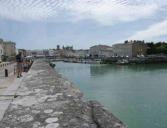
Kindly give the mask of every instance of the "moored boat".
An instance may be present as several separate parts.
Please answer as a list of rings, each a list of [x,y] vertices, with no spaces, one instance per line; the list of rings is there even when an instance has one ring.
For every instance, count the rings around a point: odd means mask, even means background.
[[[118,65],[125,65],[129,64],[129,61],[125,59],[121,60],[119,60],[115,63]]]

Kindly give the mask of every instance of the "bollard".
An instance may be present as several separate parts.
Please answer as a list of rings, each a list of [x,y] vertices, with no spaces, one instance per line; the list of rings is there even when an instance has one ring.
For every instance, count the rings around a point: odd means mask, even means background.
[[[9,70],[5,69],[5,77],[8,77],[8,71]]]

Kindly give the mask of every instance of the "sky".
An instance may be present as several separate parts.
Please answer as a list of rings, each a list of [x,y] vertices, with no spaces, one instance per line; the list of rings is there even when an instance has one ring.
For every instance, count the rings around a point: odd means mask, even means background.
[[[17,48],[32,49],[44,49],[55,48],[58,44],[61,46],[73,45],[75,49],[87,49],[92,46],[100,44],[111,45],[117,43],[121,43],[125,40],[131,40],[160,41],[167,41],[167,0],[0,0],[0,38],[16,42]]]

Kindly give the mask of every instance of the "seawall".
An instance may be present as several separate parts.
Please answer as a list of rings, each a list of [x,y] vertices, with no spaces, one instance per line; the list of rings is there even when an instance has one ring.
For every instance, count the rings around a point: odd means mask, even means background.
[[[49,64],[43,60],[36,60],[33,64],[29,72],[27,73],[22,82],[21,85],[17,91],[14,100],[10,104],[0,124],[0,128],[128,128],[125,124],[112,114],[105,110],[101,104],[96,101],[88,101],[84,99],[81,91],[73,86],[73,84],[59,74],[59,73],[49,66]]]
[[[129,64],[154,64],[163,63],[167,63],[167,56],[155,56],[151,55],[153,56],[149,55],[151,56],[140,58],[135,57],[133,58],[109,58],[102,60],[103,63],[108,64],[116,63],[118,61],[123,59],[127,59],[129,62]]]

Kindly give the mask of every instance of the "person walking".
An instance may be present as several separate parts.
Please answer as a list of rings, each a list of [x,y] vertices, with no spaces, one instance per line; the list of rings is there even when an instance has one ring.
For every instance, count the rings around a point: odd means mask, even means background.
[[[20,51],[19,54],[16,55],[17,69],[17,78],[18,78],[22,77],[23,63],[22,53]]]
[[[28,72],[28,59],[26,58],[25,57],[23,63],[24,67],[23,65],[24,71],[24,72]]]

